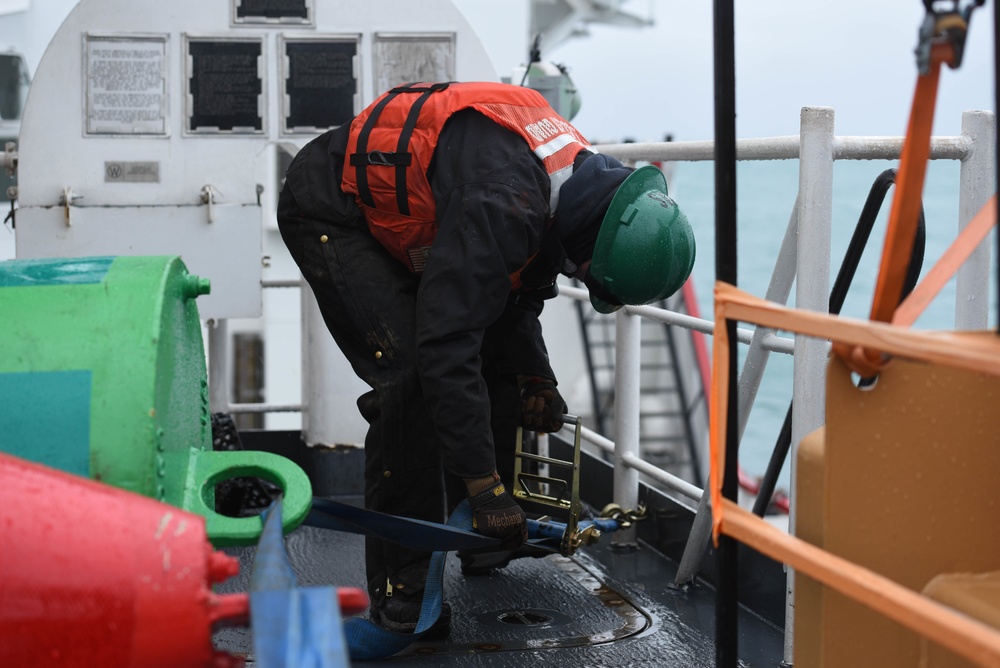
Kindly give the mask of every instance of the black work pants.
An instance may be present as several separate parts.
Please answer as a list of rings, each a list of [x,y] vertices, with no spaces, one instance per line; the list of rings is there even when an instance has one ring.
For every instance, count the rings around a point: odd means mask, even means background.
[[[370,425],[366,436],[365,507],[385,513],[437,522],[444,520],[447,502],[440,451],[424,401],[416,366],[415,309],[419,278],[391,256],[368,231],[367,224],[356,207],[342,207],[350,213],[322,220],[303,213],[286,185],[279,202],[279,228],[286,245],[315,294],[325,323],[357,375],[373,389],[357,399],[360,412]],[[366,567],[369,593],[376,608],[385,595],[387,581],[400,593],[421,593],[426,577],[430,554],[407,549],[370,537],[366,542]],[[493,432],[498,451],[498,470],[509,485],[512,477],[514,437],[519,413],[519,394],[514,376],[495,370],[484,348],[483,373],[491,395]],[[453,505],[466,496],[463,484],[449,475],[448,489]]]

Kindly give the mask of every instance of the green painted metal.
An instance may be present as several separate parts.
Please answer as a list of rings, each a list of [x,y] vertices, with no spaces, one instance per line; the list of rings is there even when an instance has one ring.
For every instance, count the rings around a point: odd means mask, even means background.
[[[102,282],[115,258],[107,256],[71,259],[45,259],[0,263],[0,287],[26,287],[48,285],[91,284]]]
[[[213,452],[205,354],[196,297],[209,292],[208,280],[189,274],[179,257],[115,257],[0,262],[0,400],[5,408],[0,424],[0,450],[170,503],[206,517],[209,538],[217,545],[254,544],[262,525],[257,518],[230,518],[214,512],[214,485],[221,480],[251,474],[271,480],[285,489],[285,526],[288,531],[301,523],[311,506],[312,490],[306,474],[291,461],[265,452]]]
[[[39,461],[76,475],[89,476],[89,456],[90,406],[92,379],[90,370],[69,370],[23,373],[0,373],[0,403],[5,409],[0,411],[0,450],[22,458]]]
[[[609,206],[596,241],[590,272],[608,290],[624,304],[637,305],[652,303],[666,298],[681,288],[693,269],[696,252],[694,234],[687,217],[667,192],[667,184],[661,171],[654,166],[643,166],[636,170],[622,183]],[[602,313],[612,313],[618,308],[591,295],[591,301],[595,309]]]

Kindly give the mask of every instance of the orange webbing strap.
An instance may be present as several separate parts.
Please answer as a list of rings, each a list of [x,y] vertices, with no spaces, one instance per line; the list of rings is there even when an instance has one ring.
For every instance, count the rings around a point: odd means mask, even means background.
[[[918,76],[908,125],[901,154],[895,192],[891,208],[870,317],[873,321],[889,322],[899,302],[905,281],[920,213],[921,199],[927,162],[930,154],[930,143],[941,64],[954,60],[954,51],[950,43],[940,43],[932,45],[930,63],[927,73]],[[881,351],[853,348],[835,343],[833,350],[851,369],[864,377],[874,376],[885,363]]]
[[[726,534],[768,556],[783,563],[858,602],[947,648],[977,665],[1000,666],[1000,635],[996,629],[905,587],[879,574],[786,533],[726,499],[720,508],[725,508],[726,520],[723,530]]]
[[[996,223],[997,199],[995,194],[982,208],[963,230],[934,266],[895,311],[891,321],[894,326],[911,326],[917,318],[985,238]]]
[[[797,333],[821,339],[828,339],[851,348],[866,348],[913,359],[1000,376],[1000,337],[982,337],[973,332],[935,331],[917,331],[882,322],[868,321],[804,310],[793,309],[756,297],[723,282],[717,282],[715,289],[715,321],[713,347],[712,401],[710,407],[710,498],[713,516],[712,535],[716,545],[721,532],[726,532],[724,514],[726,506],[721,492],[726,446],[729,358],[728,352],[730,344],[726,335],[725,319],[755,323],[759,326]]]
[[[715,321],[713,335],[713,348],[712,375],[709,406],[710,466],[710,500],[713,511],[712,532],[713,543],[717,548],[722,520],[722,476],[725,469],[726,434],[728,403],[729,369],[729,350],[730,344],[727,334],[725,310],[727,304],[719,293],[726,288],[736,291],[736,287],[717,281],[715,291]]]

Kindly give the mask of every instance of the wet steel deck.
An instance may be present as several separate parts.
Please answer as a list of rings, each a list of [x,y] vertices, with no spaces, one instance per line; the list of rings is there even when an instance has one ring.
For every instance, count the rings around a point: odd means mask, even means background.
[[[672,585],[677,564],[660,549],[663,544],[676,545],[683,537],[664,542],[655,535],[679,529],[685,522],[646,489],[648,500],[658,507],[659,521],[646,522],[641,535],[654,536],[653,541],[643,539],[638,550],[622,551],[611,548],[609,536],[567,558],[560,555],[519,559],[490,575],[462,576],[456,556],[449,555],[445,576],[445,594],[453,609],[451,634],[445,641],[416,643],[389,660],[354,662],[359,665],[456,666],[480,667],[523,666],[640,666],[689,667],[714,665],[714,590],[704,581],[680,590]],[[363,537],[302,526],[286,537],[286,548],[300,585],[364,586]],[[360,502],[357,494],[335,494],[335,487],[356,485],[360,457],[349,452],[294,452],[315,482],[317,494],[352,503]],[[782,658],[782,630],[748,608],[741,612],[741,657],[747,666],[778,666]],[[252,666],[252,637],[247,629],[227,629],[215,634],[218,648],[246,656]],[[241,560],[241,575],[225,583],[223,591],[247,591],[254,548],[226,548]],[[595,471],[605,465],[592,461],[583,468]],[[282,451],[258,441],[252,447]]]

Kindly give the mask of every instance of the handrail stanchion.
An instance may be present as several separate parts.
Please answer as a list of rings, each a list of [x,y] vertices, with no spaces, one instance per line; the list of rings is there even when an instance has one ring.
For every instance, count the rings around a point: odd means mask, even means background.
[[[614,502],[623,508],[638,508],[639,475],[638,471],[626,465],[623,460],[627,454],[639,457],[640,439],[640,425],[641,325],[640,317],[628,313],[626,309],[620,309],[616,316],[615,434],[614,469]],[[636,531],[634,527],[616,531],[612,543],[613,547],[630,548],[636,545]]]
[[[959,213],[958,232],[962,231],[995,192],[993,168],[996,158],[996,130],[994,113],[989,111],[965,111],[962,117],[962,135],[968,142],[969,150],[960,163]],[[962,330],[987,329],[989,316],[989,278],[990,248],[988,243],[982,243],[973,254],[959,269],[956,276],[955,329]]]
[[[797,252],[797,267],[808,267],[807,271],[796,271],[796,307],[824,313],[829,312],[833,166],[834,162],[834,112],[832,108],[806,107],[801,114],[800,180],[799,185],[800,201]],[[795,490],[797,450],[803,437],[825,422],[825,378],[828,349],[824,341],[796,335],[794,356],[792,427],[790,470],[790,489]],[[793,660],[794,616],[794,570],[789,568],[787,576],[785,639],[785,662],[790,666]],[[789,533],[794,534],[796,499],[792,493],[789,515]]]
[[[230,413],[230,402],[228,368],[228,322],[225,318],[207,320],[206,325],[208,343],[208,365],[209,399],[210,410],[215,413]]]
[[[745,431],[756,396],[761,384],[771,351],[765,347],[764,342],[767,337],[774,334],[773,330],[757,326],[754,330],[738,380],[739,398],[738,414],[739,418],[738,433],[741,441]],[[799,206],[799,199],[797,196],[765,296],[767,300],[786,305],[795,280],[797,249]]]

